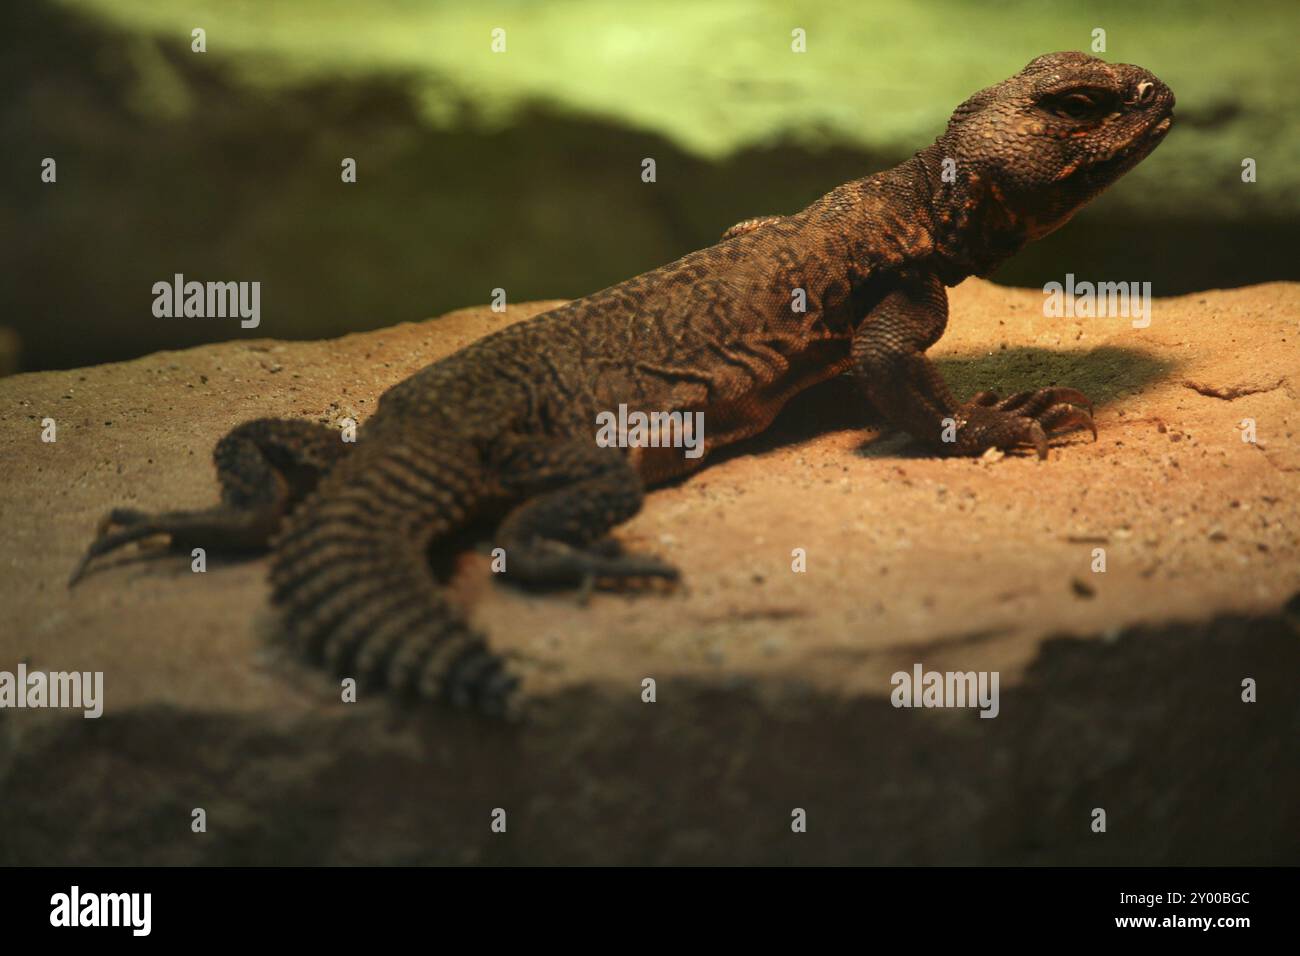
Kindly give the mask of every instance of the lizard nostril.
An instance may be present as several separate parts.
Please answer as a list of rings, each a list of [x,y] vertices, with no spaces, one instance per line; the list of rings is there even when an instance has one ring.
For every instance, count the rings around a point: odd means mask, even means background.
[[[1150,103],[1155,97],[1155,84],[1149,81],[1145,81],[1138,84],[1136,88],[1136,102],[1140,105],[1145,105]]]

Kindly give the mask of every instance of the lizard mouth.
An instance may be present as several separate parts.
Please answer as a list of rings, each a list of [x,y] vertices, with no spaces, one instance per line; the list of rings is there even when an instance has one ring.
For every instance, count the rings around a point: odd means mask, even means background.
[[[1135,136],[1127,143],[1098,158],[1090,167],[1093,172],[1123,171],[1135,164],[1155,149],[1172,128],[1174,116],[1171,109],[1159,119]]]

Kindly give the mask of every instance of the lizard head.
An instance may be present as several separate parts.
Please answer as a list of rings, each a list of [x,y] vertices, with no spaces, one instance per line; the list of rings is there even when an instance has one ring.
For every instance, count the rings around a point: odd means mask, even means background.
[[[1173,92],[1153,74],[1135,65],[1109,63],[1080,52],[1063,52],[1041,55],[1007,80],[974,94],[956,109],[938,146],[956,161],[959,184],[964,165],[971,180],[966,187],[979,192],[961,197],[966,203],[994,203],[989,211],[1002,227],[1026,241],[1043,237],[1065,223],[1081,208],[1154,150],[1172,127]]]

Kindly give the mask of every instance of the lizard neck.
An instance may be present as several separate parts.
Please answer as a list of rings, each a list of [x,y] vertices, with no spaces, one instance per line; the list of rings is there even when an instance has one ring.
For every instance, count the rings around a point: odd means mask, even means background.
[[[941,136],[934,144],[919,152],[908,163],[913,164],[915,179],[921,184],[934,226],[935,249],[934,266],[942,281],[951,287],[970,275],[985,276],[1023,247],[1030,240],[1025,224],[1012,211],[997,184],[984,171],[962,167],[960,152],[951,149]]]
[[[813,207],[833,247],[833,254],[845,257],[852,283],[866,282],[883,272],[905,272],[931,269],[936,249],[936,228],[929,188],[919,156],[915,156],[900,165],[842,186],[826,196]]]

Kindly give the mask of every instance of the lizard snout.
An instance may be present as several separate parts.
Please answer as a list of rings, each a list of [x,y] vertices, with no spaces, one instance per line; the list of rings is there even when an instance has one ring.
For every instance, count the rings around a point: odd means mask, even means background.
[[[1140,79],[1133,86],[1129,96],[1126,100],[1126,105],[1142,109],[1159,108],[1166,111],[1172,111],[1174,104],[1174,96],[1171,90],[1161,82],[1148,74],[1146,78]]]

